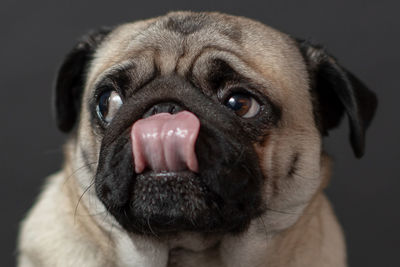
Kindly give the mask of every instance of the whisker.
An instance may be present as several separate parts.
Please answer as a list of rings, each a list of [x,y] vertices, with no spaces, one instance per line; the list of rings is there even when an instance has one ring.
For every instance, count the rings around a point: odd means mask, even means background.
[[[95,182],[95,176],[93,176],[89,185],[83,192],[79,198],[75,208],[74,215],[74,220],[75,222],[76,218],[78,207],[83,197],[94,184]]]
[[[151,232],[155,237],[159,238],[159,236],[155,233],[151,227],[150,220],[149,221],[149,216],[147,216],[147,220],[146,218],[147,224]]]
[[[82,166],[73,171],[70,175],[65,178],[64,185],[66,184],[66,183],[69,179],[71,177],[77,173],[79,171],[86,167],[90,167],[88,166],[99,163],[96,161],[97,162],[93,162],[86,164],[85,164]]]
[[[263,226],[266,237],[268,236],[268,233],[266,225],[262,216],[260,216],[259,219],[261,222]]]

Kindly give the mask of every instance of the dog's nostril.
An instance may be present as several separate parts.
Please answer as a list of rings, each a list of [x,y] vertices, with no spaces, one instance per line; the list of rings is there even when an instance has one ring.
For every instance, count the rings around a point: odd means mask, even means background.
[[[166,113],[175,114],[179,112],[185,110],[179,104],[172,102],[161,102],[163,103],[159,103],[153,106],[148,110],[144,113],[143,118],[146,118],[159,113]]]

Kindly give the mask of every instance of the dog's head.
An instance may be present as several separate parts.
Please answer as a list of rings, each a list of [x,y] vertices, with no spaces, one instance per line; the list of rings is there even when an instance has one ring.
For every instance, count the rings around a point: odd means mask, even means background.
[[[56,85],[56,112],[59,129],[71,133],[68,152],[74,170],[84,166],[85,172],[76,172],[82,191],[94,183],[96,197],[126,230],[138,233],[167,233],[183,231],[214,232],[239,232],[246,228],[253,219],[267,213],[266,222],[272,229],[286,227],[293,223],[321,185],[322,137],[339,124],[345,113],[349,117],[351,145],[357,157],[363,155],[366,129],[372,118],[376,105],[376,98],[359,80],[341,66],[321,48],[293,38],[252,20],[214,13],[177,12],[158,18],[94,32],[77,44],[67,57],[60,69]]]

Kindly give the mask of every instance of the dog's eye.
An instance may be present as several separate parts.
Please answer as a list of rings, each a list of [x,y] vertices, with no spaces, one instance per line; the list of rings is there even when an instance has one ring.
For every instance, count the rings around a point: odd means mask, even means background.
[[[248,95],[237,93],[239,94],[234,94],[229,97],[225,104],[228,108],[232,109],[238,116],[245,118],[249,118],[253,117],[258,114],[258,113],[260,109],[260,104],[252,97]]]
[[[121,106],[123,102],[120,96],[116,91],[110,91],[112,90],[104,92],[100,95],[99,100],[97,107],[97,112],[100,118],[107,123],[111,122],[116,113]]]

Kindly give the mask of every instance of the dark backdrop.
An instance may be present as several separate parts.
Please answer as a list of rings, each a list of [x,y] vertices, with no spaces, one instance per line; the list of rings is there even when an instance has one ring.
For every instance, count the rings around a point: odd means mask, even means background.
[[[45,177],[58,169],[61,164],[61,145],[66,137],[57,131],[51,112],[51,95],[55,72],[63,57],[79,36],[94,28],[160,15],[170,10],[214,10],[254,18],[295,36],[310,38],[325,45],[343,64],[366,82],[379,96],[379,110],[368,133],[366,156],[360,160],[354,159],[348,143],[347,121],[326,140],[326,148],[335,158],[334,174],[328,193],[346,233],[350,266],[400,266],[398,261],[400,248],[400,207],[400,164],[399,141],[400,135],[398,103],[400,96],[399,86],[400,38],[399,2],[393,1],[333,1],[249,1],[176,1],[91,1],[23,1],[1,0],[0,9],[0,88],[1,92],[0,117],[0,165],[1,171],[0,206],[1,266],[14,266],[16,239],[19,223],[39,192]]]

